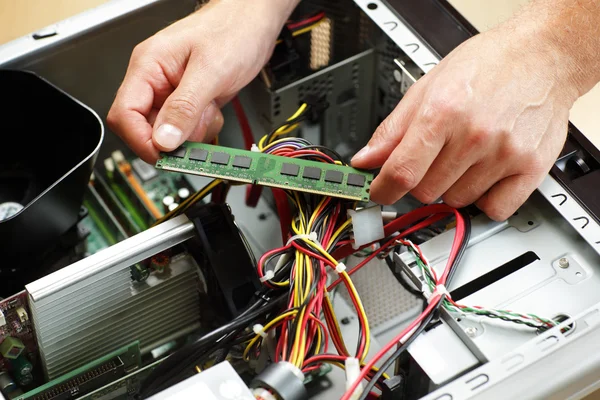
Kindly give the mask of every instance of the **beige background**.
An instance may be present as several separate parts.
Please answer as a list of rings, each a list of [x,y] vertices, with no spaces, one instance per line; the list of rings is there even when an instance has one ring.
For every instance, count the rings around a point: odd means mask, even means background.
[[[108,0],[0,0],[0,44],[29,33],[78,13],[106,2]],[[528,0],[448,0],[462,13],[481,31],[485,30],[507,18]],[[571,121],[594,142],[600,148],[600,113],[596,110],[600,100],[600,87],[597,87],[577,102],[571,113]]]
[[[11,40],[106,2],[108,0],[0,0],[0,44]],[[481,31],[488,29],[507,18],[528,0],[449,0],[457,9]],[[597,111],[597,105],[600,99],[600,87],[598,86],[578,101],[572,111],[571,121],[600,147],[600,115]],[[600,395],[593,395],[588,398],[600,399]]]

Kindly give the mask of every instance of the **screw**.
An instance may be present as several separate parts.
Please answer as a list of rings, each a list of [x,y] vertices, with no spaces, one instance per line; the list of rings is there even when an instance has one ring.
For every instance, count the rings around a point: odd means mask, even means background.
[[[563,257],[564,258],[560,258],[558,262],[560,268],[561,268],[565,269],[569,267],[569,263],[568,259]]]
[[[402,75],[401,71],[397,70],[394,70],[393,73],[394,78],[397,82],[401,82],[402,80]]]
[[[476,337],[478,332],[477,328],[473,327],[469,327],[465,329],[465,333],[471,338],[472,338]]]

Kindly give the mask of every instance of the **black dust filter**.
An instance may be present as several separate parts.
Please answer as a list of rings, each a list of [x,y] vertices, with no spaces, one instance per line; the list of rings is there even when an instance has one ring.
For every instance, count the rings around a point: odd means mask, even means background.
[[[0,146],[0,251],[3,259],[0,269],[0,279],[10,270],[13,274],[22,269],[34,269],[44,255],[59,243],[64,234],[77,224],[84,194],[103,136],[103,125],[97,114],[88,107],[33,73],[11,70],[0,70],[1,103]]]

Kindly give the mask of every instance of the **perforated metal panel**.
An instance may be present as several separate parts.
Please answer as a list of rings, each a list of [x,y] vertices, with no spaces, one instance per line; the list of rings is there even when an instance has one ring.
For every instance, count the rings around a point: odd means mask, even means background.
[[[422,304],[421,300],[415,297],[402,288],[383,260],[375,259],[353,275],[352,279],[360,296],[367,315],[370,327],[375,329],[383,324],[396,318],[410,310]],[[359,263],[362,259],[352,257],[347,265],[349,269]],[[339,293],[349,304],[352,304],[348,294],[346,290],[341,289]]]

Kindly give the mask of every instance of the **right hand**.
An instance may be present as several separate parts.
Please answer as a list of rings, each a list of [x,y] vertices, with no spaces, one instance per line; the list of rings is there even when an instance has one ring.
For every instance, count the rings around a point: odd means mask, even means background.
[[[285,6],[271,6],[269,1],[243,2],[227,0],[214,0],[197,12],[175,23],[138,45],[133,51],[126,75],[107,117],[108,126],[116,133],[146,162],[153,163],[159,158],[159,151],[173,151],[186,140],[201,141],[209,140],[218,134],[223,124],[223,117],[219,109],[255,77],[268,60],[287,15]]]

